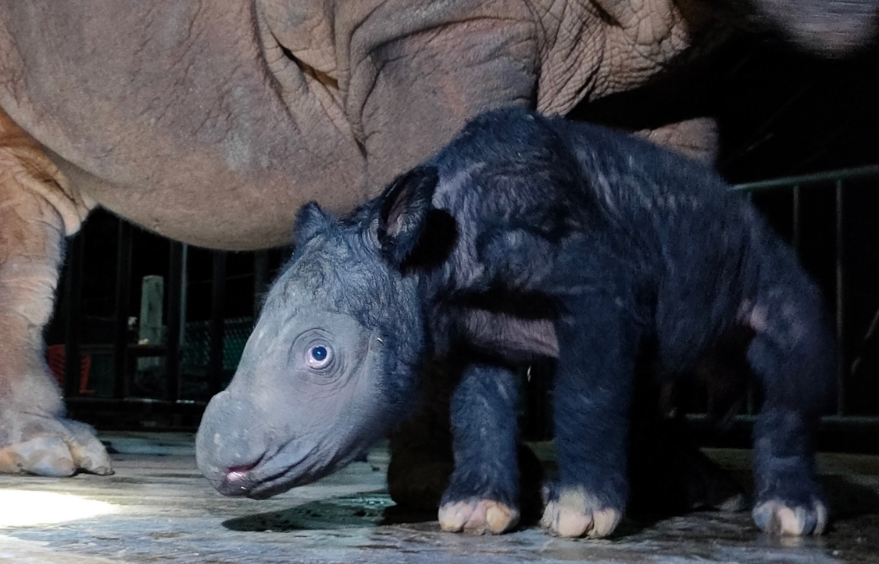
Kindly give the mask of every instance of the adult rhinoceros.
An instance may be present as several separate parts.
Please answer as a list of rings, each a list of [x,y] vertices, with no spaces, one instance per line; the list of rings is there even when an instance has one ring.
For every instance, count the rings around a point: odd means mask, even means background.
[[[89,428],[64,418],[62,401],[43,360],[41,330],[50,317],[65,237],[77,231],[91,208],[101,205],[157,233],[198,245],[230,249],[254,249],[287,243],[296,210],[309,199],[340,212],[363,200],[395,174],[442,146],[469,117],[492,107],[515,104],[532,106],[543,112],[564,114],[579,102],[636,87],[661,72],[695,45],[707,46],[736,24],[762,19],[742,2],[646,0],[642,2],[611,0],[239,0],[126,2],[105,0],[0,0],[0,471],[68,475],[78,470],[109,473],[109,458]],[[864,40],[877,0],[761,0],[759,12],[806,43],[823,48],[845,48]]]

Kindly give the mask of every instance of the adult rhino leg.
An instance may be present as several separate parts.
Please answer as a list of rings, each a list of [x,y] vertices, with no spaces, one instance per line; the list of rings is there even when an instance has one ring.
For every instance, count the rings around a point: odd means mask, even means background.
[[[449,377],[443,373],[443,366],[439,363],[432,363],[423,369],[420,378],[419,404],[408,420],[392,432],[390,440],[390,459],[387,478],[389,494],[396,503],[417,510],[433,512],[439,507],[440,498],[448,485],[454,466],[450,420],[450,401],[452,386]]]
[[[695,510],[706,509],[732,512],[745,510],[749,504],[742,487],[729,472],[707,457],[690,437],[684,421],[643,415],[633,417],[629,443],[630,515],[637,519],[651,519],[683,514]]]
[[[65,236],[75,232],[88,211],[88,205],[70,191],[65,180],[33,140],[0,111],[0,473],[24,472],[52,476],[66,476],[81,470],[102,474],[111,474],[110,460],[104,448],[87,425],[64,418],[64,406],[58,387],[49,373],[44,356],[43,329],[51,316]]]

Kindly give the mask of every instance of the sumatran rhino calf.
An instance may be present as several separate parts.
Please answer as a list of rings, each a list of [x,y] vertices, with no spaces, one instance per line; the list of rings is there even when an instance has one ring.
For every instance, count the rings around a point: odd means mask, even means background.
[[[812,436],[832,378],[835,352],[818,290],[799,267],[791,251],[772,233],[755,211],[708,168],[635,139],[603,128],[542,117],[522,110],[502,110],[478,116],[438,155],[395,180],[381,196],[338,221],[312,203],[301,209],[296,227],[297,249],[272,289],[233,382],[209,404],[197,437],[198,466],[221,493],[263,498],[318,479],[345,464],[401,421],[413,403],[419,367],[429,358],[463,358],[451,402],[455,468],[438,513],[442,529],[500,533],[516,525],[519,512],[515,368],[542,355],[555,356],[554,420],[559,476],[548,492],[542,524],[557,535],[603,537],[612,532],[623,514],[627,498],[626,447],[629,410],[636,360],[649,351],[665,379],[684,372],[729,333],[747,331],[746,360],[765,400],[755,429],[755,521],[762,530],[787,535],[821,534],[828,512],[815,476]]]

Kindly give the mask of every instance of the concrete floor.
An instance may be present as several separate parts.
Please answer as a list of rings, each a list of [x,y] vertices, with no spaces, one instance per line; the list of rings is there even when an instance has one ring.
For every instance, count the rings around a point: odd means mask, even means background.
[[[381,448],[372,451],[368,463],[356,463],[319,483],[297,489],[267,501],[224,498],[211,489],[195,468],[191,434],[113,434],[102,437],[115,449],[116,475],[109,477],[82,475],[65,479],[12,476],[0,476],[0,563],[31,564],[140,563],[323,563],[336,562],[381,563],[600,562],[797,562],[879,562],[879,457],[834,455],[821,457],[820,464],[836,514],[832,530],[822,538],[778,539],[759,534],[747,514],[696,513],[648,524],[625,521],[610,541],[573,541],[554,538],[533,527],[499,537],[477,537],[441,533],[433,515],[421,516],[396,512],[383,487],[387,453]],[[747,472],[748,452],[725,450],[708,453],[735,472]]]

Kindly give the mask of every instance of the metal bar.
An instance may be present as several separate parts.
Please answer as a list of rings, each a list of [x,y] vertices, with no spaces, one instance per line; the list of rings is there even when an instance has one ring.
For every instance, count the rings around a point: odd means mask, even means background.
[[[874,315],[866,333],[865,332],[864,340],[868,340],[873,338],[879,328],[879,308]]]
[[[748,414],[752,414],[756,412],[756,403],[753,384],[749,383],[747,386],[745,402],[745,412]],[[754,194],[752,191],[745,191],[745,198],[748,203],[753,204]]]
[[[876,438],[879,427],[879,417],[842,416],[824,416],[820,421],[814,447],[822,451],[854,453],[868,453],[875,454],[879,448],[879,443]],[[711,425],[704,415],[698,416],[686,416],[693,437],[699,445],[706,447],[741,448],[751,448],[753,440],[753,426],[759,416],[736,416],[723,433],[717,433],[715,426]]]
[[[740,184],[735,186],[734,189],[749,191],[784,187],[788,187],[795,184],[804,185],[833,182],[873,176],[879,177],[879,165],[869,165],[871,166],[798,176],[781,178],[772,180]]]
[[[213,251],[213,277],[212,312],[209,326],[210,344],[210,351],[208,371],[208,388],[211,395],[221,392],[221,383],[223,363],[224,317],[225,294],[226,284],[225,276],[226,272],[226,253],[222,251]]]
[[[267,290],[268,282],[268,251],[261,250],[254,253],[254,299],[253,310],[255,318],[259,316],[263,301],[263,296]]]
[[[792,191],[792,245],[796,253],[800,254],[801,238],[800,217],[801,203],[800,185],[794,185]]]
[[[845,280],[844,261],[844,215],[843,182],[840,178],[835,184],[836,212],[835,226],[836,234],[836,284],[836,334],[838,346],[837,377],[837,414],[842,416],[845,412],[845,361],[844,324],[845,317],[844,312],[844,284]]]
[[[128,316],[130,304],[132,242],[132,228],[130,224],[120,218],[118,227],[116,289],[114,344],[114,364],[115,374],[113,392],[113,397],[119,399],[127,398],[129,394],[129,373],[127,359],[128,333]]]
[[[852,427],[873,428],[879,429],[879,416],[875,415],[847,415],[843,416],[833,415],[826,415],[821,418],[820,425],[847,425]],[[752,425],[758,421],[759,414],[752,415],[737,415],[733,416],[732,421],[740,424]],[[684,414],[686,420],[694,423],[707,422],[709,417],[705,414],[691,413]],[[83,398],[79,401],[89,401],[91,398]]]
[[[67,270],[65,284],[65,305],[66,312],[65,335],[64,390],[65,397],[73,397],[79,394],[81,383],[80,334],[82,309],[81,305],[83,262],[83,235],[81,233],[69,239],[67,250]]]
[[[868,352],[870,345],[876,334],[877,329],[879,329],[879,310],[878,308],[872,319],[866,332],[861,340],[857,356],[851,364],[848,374],[852,376],[857,376],[860,368],[860,366]]]
[[[185,346],[186,340],[186,331],[188,300],[188,291],[189,287],[188,274],[188,255],[189,245],[184,243],[182,246],[182,255],[181,259],[182,269],[181,277],[182,281],[181,292],[181,304],[179,324],[180,332],[180,339],[181,347]]]
[[[167,314],[167,354],[165,363],[166,381],[166,399],[174,403],[180,398],[180,365],[181,327],[180,323],[181,313],[183,278],[183,244],[172,241],[170,242]]]

